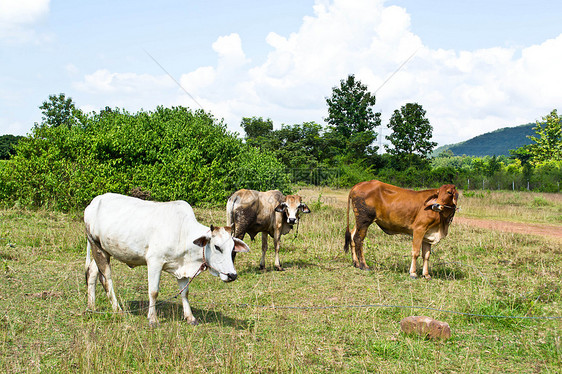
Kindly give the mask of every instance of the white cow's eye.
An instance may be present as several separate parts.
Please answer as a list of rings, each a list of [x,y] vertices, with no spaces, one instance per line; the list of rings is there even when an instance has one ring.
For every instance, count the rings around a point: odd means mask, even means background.
[[[221,253],[223,253],[223,251],[219,246],[215,245],[215,249]]]

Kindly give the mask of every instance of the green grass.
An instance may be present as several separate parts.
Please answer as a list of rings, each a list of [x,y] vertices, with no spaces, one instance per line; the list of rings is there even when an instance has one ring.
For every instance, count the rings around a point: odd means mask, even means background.
[[[468,217],[485,218],[512,221],[516,222],[537,223],[558,224],[562,225],[562,194],[512,191],[485,191],[467,191],[461,194],[459,201],[462,214]]]
[[[522,316],[562,316],[562,243],[540,237],[489,231],[453,223],[448,237],[434,247],[430,265],[431,281],[408,279],[410,239],[402,236],[388,236],[371,226],[367,239],[366,258],[373,271],[365,272],[352,268],[350,255],[342,252],[345,223],[345,193],[324,191],[320,200],[312,189],[305,194],[307,203],[316,201],[314,213],[303,217],[297,238],[291,233],[283,237],[281,255],[286,272],[273,271],[273,251],[268,252],[265,271],[258,271],[261,244],[245,238],[253,251],[237,256],[238,281],[226,284],[204,272],[190,286],[190,303],[200,324],[194,327],[181,321],[181,301],[172,298],[177,292],[176,281],[163,273],[158,310],[161,327],[150,330],[146,317],[147,298],[146,267],[132,269],[113,261],[114,283],[121,303],[131,314],[112,315],[110,304],[98,284],[97,313],[86,313],[86,289],[84,279],[85,242],[80,217],[44,211],[0,210],[0,372],[113,373],[121,372],[194,373],[202,372],[223,373],[413,372],[502,373],[560,372],[562,365],[562,320],[536,320],[474,317],[407,307],[418,306],[474,314]],[[520,197],[503,195],[489,199],[474,197],[460,200],[463,215],[476,209],[500,211],[513,208],[504,200],[519,201],[517,209],[523,217],[535,217],[538,209],[552,208],[552,204],[534,203],[538,195],[521,193]],[[450,323],[453,338],[443,343],[401,334],[398,321],[409,315],[426,315]],[[205,224],[224,224],[224,209],[196,209],[197,218]],[[548,194],[539,197],[552,202]]]

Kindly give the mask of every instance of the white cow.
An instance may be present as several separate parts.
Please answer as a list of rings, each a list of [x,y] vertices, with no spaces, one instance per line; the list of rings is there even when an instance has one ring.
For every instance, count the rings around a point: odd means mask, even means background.
[[[242,240],[232,237],[230,227],[207,227],[197,222],[191,206],[184,201],[160,202],[153,202],[111,193],[95,197],[85,210],[84,214],[87,242],[86,279],[88,290],[88,308],[95,310],[95,288],[98,275],[115,312],[122,310],[115,296],[111,276],[110,258],[113,257],[131,267],[147,265],[149,301],[148,318],[151,327],[158,324],[155,305],[159,290],[162,269],[176,277],[180,288],[183,307],[183,317],[192,324],[197,324],[187,300],[189,280],[196,276],[206,266],[212,275],[220,277],[223,282],[233,281],[238,277],[232,259],[232,252],[246,252],[250,250]],[[95,262],[89,257],[91,252]]]

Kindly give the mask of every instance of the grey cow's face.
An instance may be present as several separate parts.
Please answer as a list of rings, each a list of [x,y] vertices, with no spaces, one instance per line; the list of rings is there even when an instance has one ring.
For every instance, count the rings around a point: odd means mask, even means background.
[[[310,210],[307,205],[302,203],[302,197],[295,195],[287,195],[285,201],[278,205],[275,210],[277,212],[284,212],[285,214],[286,222],[291,225],[296,223],[299,219],[299,215],[301,212],[306,213],[310,213]]]

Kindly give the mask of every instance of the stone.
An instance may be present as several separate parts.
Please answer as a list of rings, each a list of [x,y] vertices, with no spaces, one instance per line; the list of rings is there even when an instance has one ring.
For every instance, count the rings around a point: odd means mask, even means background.
[[[411,316],[405,318],[400,321],[401,330],[406,334],[415,334],[432,339],[448,340],[451,336],[451,331],[448,323],[436,320],[430,317],[424,316]]]

